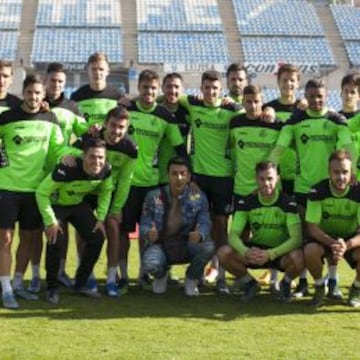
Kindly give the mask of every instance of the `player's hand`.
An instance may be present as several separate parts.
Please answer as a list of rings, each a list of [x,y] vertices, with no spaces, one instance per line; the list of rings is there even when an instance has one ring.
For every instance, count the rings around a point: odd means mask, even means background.
[[[267,251],[263,249],[257,249],[256,254],[256,264],[259,265],[263,265],[267,263],[270,259],[269,255]]]
[[[49,112],[50,110],[50,106],[48,102],[44,100],[43,100],[40,105],[40,112]]]
[[[75,156],[70,155],[66,155],[61,159],[61,163],[66,166],[71,167],[75,167],[76,165],[76,160]]]
[[[250,248],[249,248],[245,254],[245,259],[246,259],[248,263],[255,264],[256,264],[257,260],[257,248],[252,247]]]
[[[305,98],[301,99],[297,104],[296,107],[298,110],[305,111],[308,109],[308,103],[306,99]]]
[[[332,243],[331,246],[332,255],[335,261],[336,260],[340,260],[344,255],[347,249],[346,243],[345,242],[343,238],[337,238],[337,240]]]
[[[92,231],[94,233],[99,230],[104,235],[102,236],[106,237],[106,233],[104,224],[103,222],[98,220],[95,225]]]
[[[235,103],[235,100],[233,99],[229,96],[224,96],[222,99],[222,100],[221,104],[225,106]]]
[[[45,233],[49,244],[55,244],[57,240],[57,238],[59,231],[62,235],[63,233],[61,226],[57,223],[49,225],[45,229]]]
[[[268,106],[264,108],[261,115],[261,121],[262,121],[266,123],[274,123],[276,116],[275,110],[272,107]]]
[[[200,226],[201,225],[197,224],[194,230],[195,231],[189,232],[188,241],[193,244],[196,244],[200,242],[201,240],[201,234],[199,230],[200,230]]]
[[[93,136],[97,136],[101,130],[102,128],[103,127],[99,124],[94,124],[88,129],[88,133],[92,135]]]
[[[126,107],[129,107],[131,104],[131,99],[127,96],[126,95],[122,97],[118,100],[118,105]]]
[[[158,240],[158,229],[157,231],[155,222],[152,222],[152,226],[148,232],[148,239],[152,242],[154,243],[155,242]]]

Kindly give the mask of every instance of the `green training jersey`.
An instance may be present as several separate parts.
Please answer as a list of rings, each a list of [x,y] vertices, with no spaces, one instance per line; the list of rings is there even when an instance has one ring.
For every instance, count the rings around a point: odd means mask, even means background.
[[[293,180],[295,179],[297,159],[296,152],[293,146],[286,149],[281,156],[279,163],[279,170],[282,180]],[[280,99],[276,99],[264,105],[264,107],[272,107],[275,111],[277,117],[284,123],[289,119],[292,113],[296,106],[298,101],[293,104],[281,104]]]
[[[118,144],[112,145],[106,143],[106,160],[110,163],[112,170],[111,172],[113,185],[114,185],[112,202],[109,211],[110,214],[120,214],[127,199],[135,167],[138,152],[137,147],[133,140],[127,135],[125,135]],[[83,143],[93,135],[85,134],[80,138],[78,139],[74,145],[79,148],[82,148]],[[104,135],[104,129],[97,135],[106,142]]]
[[[352,136],[354,144],[356,151],[358,161],[357,162],[356,176],[358,181],[360,181],[360,110],[353,112],[348,113],[341,110],[339,113],[343,115],[344,115],[347,120],[347,123],[352,133]]]
[[[269,254],[271,259],[281,256],[300,246],[302,241],[301,234],[301,224],[296,202],[285,194],[277,190],[277,194],[271,202],[264,202],[258,193],[240,198],[235,204],[235,210],[229,236],[229,242],[232,247],[242,255],[245,254],[249,246],[253,246],[260,245],[269,248]],[[251,239],[245,244],[240,237],[247,224],[251,227]]]
[[[104,221],[108,212],[111,199],[112,190],[113,186],[111,176],[111,167],[107,162],[103,169],[98,175],[92,176],[86,173],[83,168],[83,160],[80,158],[76,158],[76,166],[70,167],[60,164],[42,181],[36,191],[36,198],[41,215],[42,215],[45,226],[57,223],[56,217],[52,206],[71,206],[80,204],[83,200],[85,195],[95,192],[98,196],[98,203],[96,211],[98,220]]]
[[[349,129],[343,116],[337,113],[324,109],[324,111],[317,113],[309,110],[305,111],[296,110],[288,121],[286,122],[281,131],[275,149],[271,156],[273,160],[277,161],[280,154],[294,142],[299,162],[295,180],[295,192],[307,194],[313,185],[328,177],[328,159],[332,152],[337,149],[346,149],[353,153],[354,151],[351,134]]]
[[[167,166],[170,159],[176,155],[174,148],[165,136],[160,143],[159,152],[159,183],[164,184],[168,183],[168,177]],[[180,103],[177,109],[174,113],[173,111],[177,125],[179,128],[184,144],[187,144],[187,138],[190,130],[189,119],[189,114],[188,110],[183,107]]]
[[[186,156],[186,152],[180,132],[179,128],[176,123],[175,116],[162,106],[155,103],[151,109],[143,109],[138,101],[133,101],[128,108],[130,119],[130,124],[128,129],[128,133],[138,146],[138,156],[131,185],[146,187],[155,186],[159,184],[159,147],[163,138],[166,137],[171,145],[174,147],[178,155],[182,156]]]
[[[66,144],[70,144],[72,135],[79,137],[88,131],[89,125],[81,115],[77,105],[74,101],[65,98],[63,93],[58,100],[51,100],[48,98],[44,98],[49,104],[51,109],[56,115],[58,119],[63,136]]]
[[[216,106],[207,106],[203,101],[191,96],[186,97],[182,97],[180,101],[189,111],[190,115],[191,135],[191,144],[190,157],[194,173],[197,174],[218,177],[233,177],[231,158],[228,143],[230,128],[230,119],[240,112],[240,108],[237,104],[222,105],[222,101],[220,98]]]
[[[248,195],[257,189],[255,170],[256,164],[267,159],[277,140],[282,124],[277,118],[274,123],[266,123],[258,119],[252,120],[247,118],[246,114],[240,114],[233,118],[230,123],[230,144],[232,157],[235,157],[233,162],[235,171],[234,186],[234,193],[243,196]]]
[[[76,91],[71,95],[71,99],[77,103],[81,112],[90,126],[96,124],[103,125],[106,115],[112,109],[117,106],[119,100],[124,94],[117,89],[116,87],[108,85],[103,90],[99,91],[92,90],[89,85],[84,85]]]
[[[3,140],[4,160],[0,169],[0,189],[23,192],[34,192],[47,173],[47,165],[48,159],[58,159],[68,151],[64,141],[58,121],[54,113],[50,112],[27,113],[23,111],[21,107],[19,107],[3,112],[0,116],[0,136]]]
[[[308,197],[306,213],[306,221],[310,223],[318,224],[321,229],[327,234],[334,238],[340,237],[346,239],[354,235],[358,230],[360,223],[360,184],[352,185],[341,195],[336,194],[331,187],[329,179],[325,179],[313,187],[310,192]]]

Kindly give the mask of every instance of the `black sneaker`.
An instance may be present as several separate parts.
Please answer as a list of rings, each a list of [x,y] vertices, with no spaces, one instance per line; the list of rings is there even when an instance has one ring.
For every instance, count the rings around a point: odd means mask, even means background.
[[[244,285],[244,292],[241,298],[242,301],[246,302],[250,302],[256,295],[260,290],[260,284],[254,279],[252,279]]]
[[[342,300],[343,298],[343,296],[338,286],[337,281],[336,279],[329,279],[327,284],[328,288],[327,297],[334,300]]]
[[[138,281],[138,285],[141,289],[149,291],[153,290],[152,289],[152,281],[149,275],[148,274],[144,274]]]
[[[291,301],[291,282],[289,282],[283,279],[280,283],[279,290],[279,300],[285,303],[290,303]]]
[[[324,284],[320,285],[315,285],[315,291],[312,299],[310,303],[310,305],[315,307],[319,307],[324,304],[323,303],[325,298],[325,285]]]
[[[295,289],[293,293],[293,297],[298,298],[304,297],[308,295],[309,295],[308,287],[308,283],[306,278],[301,278],[300,277],[299,282]]]
[[[117,283],[120,295],[124,295],[128,293],[129,289],[129,280],[126,278],[120,278]]]
[[[360,288],[356,287],[353,285],[352,285],[349,291],[349,293],[348,304],[353,307],[360,307]]]
[[[48,289],[46,296],[46,300],[50,303],[55,305],[58,304],[59,300],[59,295],[57,289],[50,289],[49,291]]]

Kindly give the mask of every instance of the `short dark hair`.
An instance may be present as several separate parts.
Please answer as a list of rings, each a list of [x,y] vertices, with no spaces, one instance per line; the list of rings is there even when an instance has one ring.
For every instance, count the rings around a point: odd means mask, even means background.
[[[13,74],[13,67],[12,62],[8,61],[4,59],[0,59],[0,69],[6,67],[10,68],[11,70],[11,74]]]
[[[109,111],[108,112],[105,119],[105,123],[111,118],[121,119],[125,119],[128,120],[129,118],[129,114],[125,107],[120,105],[117,106],[113,108]]]
[[[277,74],[277,80],[279,80],[282,74],[285,73],[294,73],[297,75],[297,79],[300,80],[300,75],[299,68],[292,64],[288,63],[286,64],[282,64],[279,68]]]
[[[250,84],[251,85],[247,85],[243,90],[243,96],[248,95],[255,95],[262,94],[261,88],[256,85]]]
[[[188,171],[191,173],[192,173],[192,168],[190,163],[186,158],[178,156],[174,156],[176,157],[171,158],[168,163],[167,166],[167,172],[169,172],[171,166],[174,165],[181,165],[186,166]]]
[[[26,76],[23,82],[23,91],[29,86],[35,84],[39,84],[43,85],[43,81],[41,77],[37,74],[30,74]]]
[[[178,79],[182,82],[183,82],[183,78],[181,74],[177,72],[174,72],[166,74],[164,78],[163,79],[162,84],[164,87],[164,83],[165,84],[167,80],[174,79]]]
[[[102,52],[96,52],[92,54],[91,54],[88,59],[86,65],[87,68],[90,64],[95,63],[101,61],[105,61],[109,66],[109,61],[107,56],[106,53]]]
[[[214,70],[208,70],[204,72],[203,73],[201,78],[201,82],[202,84],[205,80],[216,81],[221,81],[221,75],[218,71]]]
[[[257,163],[255,169],[256,174],[257,176],[259,172],[268,170],[273,168],[274,169],[275,169],[277,173],[278,171],[277,165],[274,162],[270,161],[265,161]]]
[[[352,161],[352,157],[349,151],[342,149],[338,150],[336,150],[330,155],[329,160],[329,164],[333,161],[340,161],[347,160]]]
[[[324,80],[322,79],[311,79],[306,83],[305,88],[305,92],[309,90],[310,89],[314,89],[325,88],[326,90],[326,85]]]
[[[230,74],[232,72],[244,71],[246,75],[247,79],[248,77],[248,72],[245,66],[240,63],[233,63],[229,65],[226,71],[226,79]]]
[[[49,74],[54,72],[58,73],[59,72],[67,74],[65,68],[63,64],[59,62],[53,62],[49,64],[47,68],[46,73]]]
[[[84,141],[83,145],[82,146],[83,152],[86,153],[91,149],[94,148],[106,148],[106,144],[105,141],[96,136],[92,136],[94,137],[90,137]]]
[[[146,69],[142,71],[141,72],[139,75],[138,81],[139,85],[142,81],[151,81],[156,80],[160,82],[160,77],[158,73],[150,69]]]
[[[360,92],[360,74],[358,73],[352,73],[347,75],[346,75],[342,78],[341,85],[341,90],[343,90],[344,86],[347,85],[351,85],[357,87]]]

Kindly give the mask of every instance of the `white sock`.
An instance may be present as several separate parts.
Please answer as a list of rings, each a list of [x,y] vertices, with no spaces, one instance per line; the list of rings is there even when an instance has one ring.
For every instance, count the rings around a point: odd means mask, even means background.
[[[128,279],[128,263],[126,259],[122,259],[119,261],[119,265],[121,278]]]
[[[270,269],[270,283],[275,283],[277,281],[278,271],[279,270],[274,269]]]
[[[0,280],[3,294],[6,293],[13,293],[13,291],[11,285],[11,281],[10,276],[0,276]]]
[[[307,275],[307,269],[306,269],[301,273],[300,278],[301,279],[306,279]]]
[[[335,279],[336,281],[337,277],[337,265],[329,265],[328,268],[328,275],[329,279]]]
[[[40,265],[38,264],[34,265],[32,265],[32,277],[35,278],[40,278]]]
[[[13,280],[13,285],[14,289],[22,289],[23,287],[23,274],[19,272],[16,272]]]
[[[324,283],[324,279],[322,278],[318,278],[320,279],[315,279],[314,282],[315,285],[318,286],[325,284]]]
[[[111,283],[115,283],[116,282],[117,268],[115,267],[108,267],[107,284]]]

